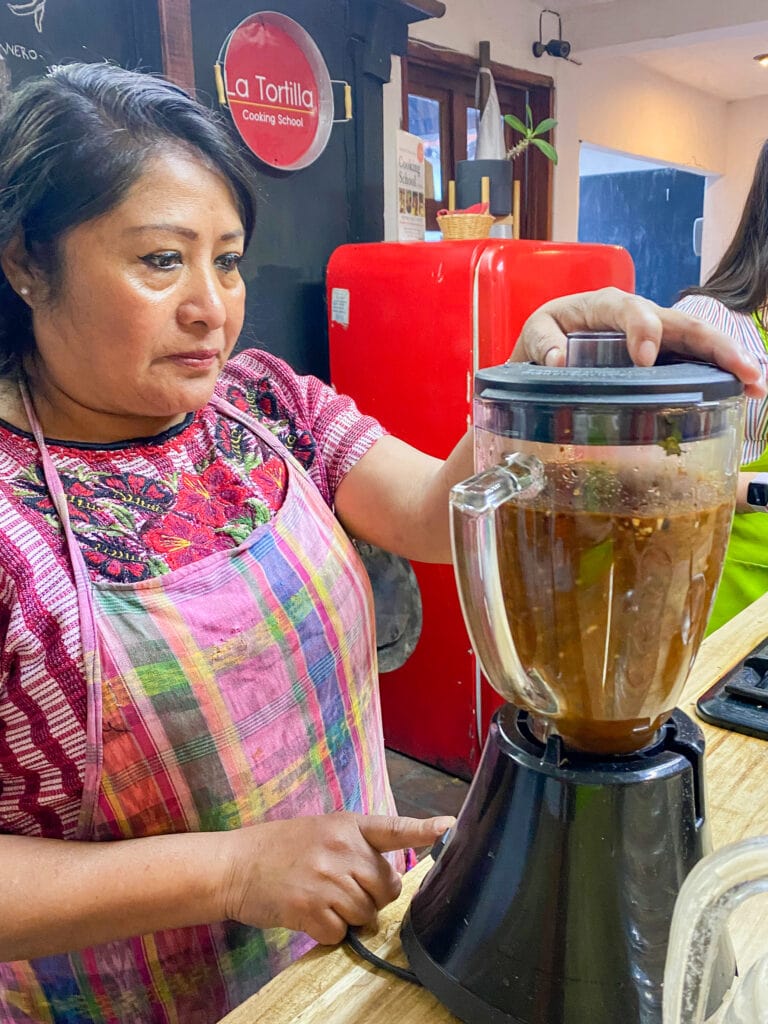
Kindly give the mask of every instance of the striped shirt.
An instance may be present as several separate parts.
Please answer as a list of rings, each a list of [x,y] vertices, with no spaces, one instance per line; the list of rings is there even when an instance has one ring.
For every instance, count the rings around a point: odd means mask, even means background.
[[[768,352],[755,322],[749,314],[732,311],[718,300],[708,296],[690,295],[677,302],[675,308],[705,321],[723,332],[741,344],[759,363],[765,376],[768,372]],[[768,444],[768,399],[754,399],[748,398],[746,402],[746,413],[742,465],[751,463],[763,454]]]
[[[0,833],[66,838],[74,834],[82,789],[86,735],[86,693],[76,592],[61,530],[42,479],[39,453],[31,436],[0,421]],[[282,504],[285,484],[284,466],[254,436],[208,406],[158,437],[103,446],[51,442],[49,451],[66,489],[72,524],[92,577],[122,582],[167,572],[241,541]],[[384,432],[376,420],[360,415],[353,402],[314,377],[299,377],[280,359],[251,349],[230,360],[217,383],[216,394],[256,415],[300,461],[330,507],[343,476]]]

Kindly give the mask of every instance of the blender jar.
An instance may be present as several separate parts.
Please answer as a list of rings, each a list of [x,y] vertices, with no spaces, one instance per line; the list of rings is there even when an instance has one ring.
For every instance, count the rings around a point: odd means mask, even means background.
[[[649,744],[679,697],[703,635],[722,568],[735,502],[744,404],[741,384],[730,373],[692,361],[649,367],[587,365],[583,346],[567,368],[508,363],[476,374],[474,407],[476,476],[455,487],[451,495],[452,536],[457,583],[469,634],[488,680],[505,699],[532,712],[534,733],[541,739],[556,731],[570,749],[599,754],[632,752]]]

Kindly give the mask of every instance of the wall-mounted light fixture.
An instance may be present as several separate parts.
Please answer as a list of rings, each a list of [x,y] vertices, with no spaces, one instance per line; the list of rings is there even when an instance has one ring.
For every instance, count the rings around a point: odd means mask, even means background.
[[[550,56],[566,59],[577,64],[581,63],[570,56],[571,50],[570,42],[562,38],[562,20],[559,12],[549,9],[543,9],[540,14],[539,21],[539,39],[532,44],[533,55],[538,58],[546,53]],[[557,38],[544,43],[543,39],[542,22],[544,14],[550,14],[557,18],[558,28]]]
[[[754,56],[753,59],[763,66],[768,68],[768,53],[763,53]]]

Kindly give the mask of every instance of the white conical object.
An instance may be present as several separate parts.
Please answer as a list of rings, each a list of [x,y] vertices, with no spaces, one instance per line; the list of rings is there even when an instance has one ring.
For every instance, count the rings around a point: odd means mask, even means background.
[[[480,84],[482,75],[488,75],[489,87],[487,101],[479,118],[475,159],[504,159],[506,155],[503,124],[496,88],[490,69],[486,67],[481,67],[478,74],[477,89],[477,96],[481,93]]]

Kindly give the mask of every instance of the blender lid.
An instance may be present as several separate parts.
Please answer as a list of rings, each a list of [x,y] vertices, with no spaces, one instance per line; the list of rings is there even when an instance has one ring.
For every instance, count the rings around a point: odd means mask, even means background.
[[[682,407],[716,402],[743,394],[743,384],[733,375],[710,364],[692,361],[657,362],[653,367],[624,366],[620,367],[588,366],[549,367],[528,363],[510,363],[479,370],[475,376],[475,395],[480,398],[499,402],[520,403],[543,403],[569,406],[597,404]]]

